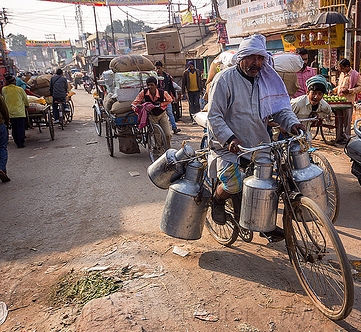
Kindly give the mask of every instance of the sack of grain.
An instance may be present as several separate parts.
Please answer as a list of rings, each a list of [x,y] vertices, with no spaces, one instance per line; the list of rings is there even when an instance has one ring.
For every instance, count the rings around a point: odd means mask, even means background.
[[[116,87],[115,90],[115,92],[117,96],[117,100],[121,102],[128,101],[129,103],[130,104],[135,98],[138,94],[140,90],[140,87],[136,87],[120,88]]]
[[[30,90],[33,91],[36,89],[47,87],[51,86],[50,85],[50,81],[52,77],[52,75],[50,74],[46,74],[42,75],[36,76],[35,77],[30,79],[27,84],[30,86]]]
[[[35,88],[31,90],[33,93],[39,96],[45,96],[43,97],[50,96],[50,91],[49,87],[43,87],[41,88]]]
[[[277,72],[281,72],[294,73],[302,69],[304,62],[301,56],[297,54],[293,53],[279,53],[281,54],[276,54],[272,56],[274,63],[274,68]]]
[[[115,72],[119,72],[140,71],[144,71],[153,70],[154,68],[154,64],[149,60],[141,55],[135,54],[131,54],[133,55],[123,55],[112,59],[109,65],[109,68]]]
[[[118,117],[124,116],[129,113],[132,109],[131,106],[131,102],[127,101],[119,102],[121,101],[117,101],[113,103],[111,107],[110,112]]]
[[[104,98],[104,102],[103,100],[105,110],[108,112],[110,112],[111,109],[113,104],[118,100],[114,98],[112,98],[108,95],[107,94]]]
[[[27,109],[28,113],[43,113],[46,107],[46,106],[39,103],[29,103],[29,107]]]

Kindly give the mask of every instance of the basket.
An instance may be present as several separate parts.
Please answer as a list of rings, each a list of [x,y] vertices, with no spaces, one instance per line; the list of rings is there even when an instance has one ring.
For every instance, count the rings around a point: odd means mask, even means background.
[[[115,123],[117,126],[130,125],[134,125],[138,123],[138,117],[134,112],[130,112],[125,116],[123,117],[119,117],[115,118]]]

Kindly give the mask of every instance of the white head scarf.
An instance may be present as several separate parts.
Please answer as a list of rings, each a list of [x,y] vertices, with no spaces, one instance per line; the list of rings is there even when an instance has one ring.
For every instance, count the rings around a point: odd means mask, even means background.
[[[265,59],[263,63],[262,68],[258,74],[259,78],[258,84],[259,88],[260,104],[260,115],[262,120],[266,120],[267,117],[280,111],[286,109],[292,110],[291,108],[290,99],[283,81],[271,65],[272,59],[266,48],[266,39],[263,35],[257,34],[245,38],[241,41],[237,55],[237,64],[246,57],[252,55],[259,55],[264,57]]]

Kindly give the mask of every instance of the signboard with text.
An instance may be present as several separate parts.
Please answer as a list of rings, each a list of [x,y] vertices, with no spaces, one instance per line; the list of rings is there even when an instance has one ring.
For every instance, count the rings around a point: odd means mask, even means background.
[[[29,47],[67,47],[67,48],[71,47],[71,44],[69,40],[61,41],[40,41],[30,40],[26,40],[26,46]]]
[[[73,4],[85,5],[94,6],[122,6],[147,5],[168,5],[168,1],[164,0],[80,0],[76,1],[72,0],[41,0],[39,1],[57,2]]]
[[[315,28],[313,29],[308,29],[282,34],[281,36],[285,52],[286,51],[293,51],[297,48],[316,49],[323,49],[328,48],[328,28],[320,29]],[[340,24],[331,27],[331,33],[330,38],[331,44],[331,48],[336,48],[344,46],[344,24]]]

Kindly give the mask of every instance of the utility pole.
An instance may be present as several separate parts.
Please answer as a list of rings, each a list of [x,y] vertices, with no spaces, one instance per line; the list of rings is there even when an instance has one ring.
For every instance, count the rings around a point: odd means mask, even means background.
[[[127,23],[128,33],[129,47],[130,51],[132,48],[132,39],[130,30],[130,26],[128,12],[127,13]]]
[[[101,55],[100,48],[99,34],[97,24],[96,14],[95,7],[94,5],[93,8],[94,18],[96,30],[96,38],[98,53],[99,57]]]
[[[76,5],[76,9],[75,7],[76,12],[76,16],[75,18],[77,22],[78,32],[79,38],[80,36],[81,46],[84,47],[84,32],[83,23],[81,7],[80,5]]]
[[[113,21],[112,17],[111,6],[108,6],[109,10],[110,19],[111,25],[112,41],[113,47],[113,52],[115,56],[116,53],[115,41],[114,30]]]

